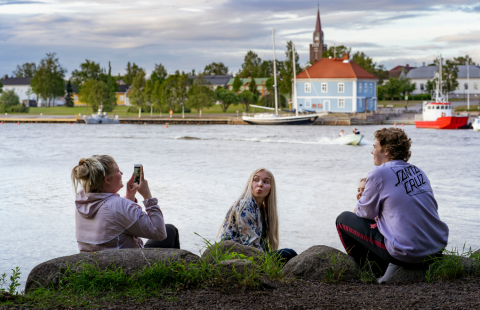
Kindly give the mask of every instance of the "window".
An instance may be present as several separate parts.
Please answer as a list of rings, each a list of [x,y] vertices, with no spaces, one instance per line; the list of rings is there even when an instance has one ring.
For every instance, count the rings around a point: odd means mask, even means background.
[[[424,85],[422,82],[420,85],[420,90],[423,91],[424,91],[425,87],[424,89]]]
[[[370,83],[370,93],[373,93],[373,83]]]
[[[464,85],[464,89],[467,90],[468,89],[468,85],[466,82]]]
[[[474,90],[478,90],[478,83],[474,83],[473,86],[473,88]]]
[[[338,102],[338,107],[341,108],[345,108],[345,99],[341,98],[343,99],[339,99]]]
[[[368,87],[367,84],[368,83],[364,83],[365,94],[366,93],[368,92],[368,88],[366,87]]]
[[[311,99],[305,99],[305,104],[307,108],[310,107],[311,107]]]
[[[124,101],[124,97],[122,94],[120,97],[120,101],[124,102],[122,101]]]
[[[305,83],[305,93],[310,93],[311,91],[311,83]]]
[[[324,93],[328,92],[328,87],[327,85],[329,84],[325,83],[322,83],[321,86],[321,92]]]
[[[74,97],[74,101],[78,101],[78,96],[76,94]]]
[[[362,93],[362,83],[359,83],[359,93]]]
[[[343,93],[344,91],[344,83],[339,83],[338,86],[338,91],[339,93]]]

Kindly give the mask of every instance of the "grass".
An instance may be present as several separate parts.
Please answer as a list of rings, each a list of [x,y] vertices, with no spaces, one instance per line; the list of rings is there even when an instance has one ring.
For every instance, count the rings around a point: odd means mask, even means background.
[[[465,246],[460,254],[457,248],[452,248],[451,252],[445,248],[443,252],[443,257],[436,257],[430,258],[431,264],[430,262],[429,268],[426,273],[426,282],[442,281],[447,280],[454,280],[464,276],[480,276],[480,267],[476,266],[470,266],[466,271],[463,260],[468,257],[478,264],[480,263],[480,253],[474,253],[471,248],[467,251],[465,251]]]
[[[269,276],[273,279],[281,280],[284,276],[281,272],[283,265],[278,256],[264,255],[256,257],[252,268],[245,268],[243,272],[227,272],[221,262],[225,260],[237,259],[250,261],[253,263],[253,259],[242,254],[232,252],[231,249],[222,250],[222,244],[212,244],[207,241],[214,261],[204,257],[197,261],[188,263],[184,261],[165,261],[160,259],[156,262],[132,275],[127,275],[124,270],[113,265],[108,269],[100,269],[98,265],[82,262],[67,266],[67,270],[61,275],[57,286],[41,287],[32,292],[15,292],[17,282],[13,281],[14,287],[11,295],[0,292],[0,306],[20,306],[44,308],[67,307],[101,307],[102,303],[116,302],[127,300],[139,302],[152,297],[159,297],[172,301],[176,301],[175,292],[183,289],[194,288],[199,288],[207,286],[232,288],[232,286],[240,286],[249,289],[255,289],[259,287],[260,279],[265,276]],[[16,275],[20,274],[18,268]]]
[[[336,283],[343,280],[345,274],[348,269],[347,263],[345,263],[349,256],[345,256],[343,253],[332,251],[322,256],[327,259],[329,263],[325,273],[325,282],[330,283]]]
[[[480,110],[480,105],[478,104],[470,104],[470,108],[469,110],[467,105],[458,106],[453,109],[456,111],[464,111],[479,112]]]

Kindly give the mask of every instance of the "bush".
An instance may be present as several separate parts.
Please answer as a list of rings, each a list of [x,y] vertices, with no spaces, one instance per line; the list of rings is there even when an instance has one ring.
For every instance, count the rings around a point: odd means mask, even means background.
[[[153,113],[158,114],[161,112],[164,113],[168,114],[170,110],[169,107],[165,107],[159,108],[158,106],[154,106],[153,109]],[[142,113],[150,113],[152,107],[148,105],[144,105],[141,107]],[[128,113],[138,113],[139,109],[137,106],[130,106],[127,110]],[[182,111],[182,106],[177,106],[173,108],[174,113],[181,113]],[[184,112],[186,113],[190,113],[191,111],[190,107],[185,106]]]
[[[0,106],[0,113],[28,113],[29,111],[29,107],[26,107],[21,104],[10,106],[4,103],[1,103]]]

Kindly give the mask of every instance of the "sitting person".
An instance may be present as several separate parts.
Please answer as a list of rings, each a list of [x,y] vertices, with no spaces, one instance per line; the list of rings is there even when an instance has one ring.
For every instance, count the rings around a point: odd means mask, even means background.
[[[339,132],[339,137],[341,137],[345,136],[344,130],[341,130],[340,134]]]
[[[149,238],[156,242],[157,247],[179,248],[178,232],[174,226],[169,224],[165,225],[163,215],[158,205],[157,199],[152,197],[147,182],[144,178],[142,166],[139,184],[134,183],[134,174],[127,183],[126,194],[125,198],[120,197],[117,193],[123,186],[122,179],[123,174],[113,158],[107,155],[96,155],[89,158],[81,159],[78,165],[73,168],[71,176],[77,194],[76,198],[76,237],[80,252],[91,252],[111,249],[134,248],[144,248],[142,238]],[[143,196],[146,212],[138,205],[135,196],[137,191]],[[77,193],[78,185],[82,187]]]
[[[424,171],[417,167],[407,163],[411,155],[410,149],[411,141],[403,130],[395,128],[384,128],[375,132],[374,148],[372,152],[375,168],[368,174],[365,185],[365,189],[356,206],[356,214],[349,212],[344,212],[337,217],[336,225],[340,238],[347,253],[351,256],[362,269],[368,261],[373,273],[377,276],[384,274],[378,281],[381,283],[387,281],[402,266],[412,268],[420,267],[429,256],[440,255],[447,243],[449,230],[446,224],[440,220],[437,203],[429,180]]]
[[[359,185],[357,191],[356,197],[357,201],[361,198],[365,189],[366,178],[362,178],[359,183]],[[353,213],[356,213],[356,208],[355,206]]]
[[[217,240],[231,240],[241,244],[254,247],[265,252],[273,250],[273,254],[279,255],[284,262],[286,262],[297,255],[296,251],[289,249],[278,250],[279,241],[278,222],[275,181],[271,172],[266,169],[261,168],[254,171],[251,175],[240,197],[233,203],[226,215],[226,216],[217,236]]]
[[[354,134],[359,135],[360,135],[360,131],[356,128],[354,128],[353,131]]]

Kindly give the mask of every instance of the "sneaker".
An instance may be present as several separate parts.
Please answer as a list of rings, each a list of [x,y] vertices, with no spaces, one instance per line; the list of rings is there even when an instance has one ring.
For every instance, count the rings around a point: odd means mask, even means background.
[[[385,273],[381,278],[377,279],[378,283],[383,283],[388,281],[392,278],[395,273],[399,271],[402,267],[391,263],[390,262]]]

